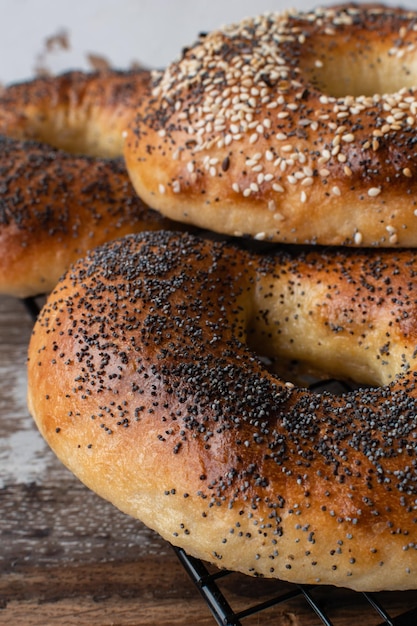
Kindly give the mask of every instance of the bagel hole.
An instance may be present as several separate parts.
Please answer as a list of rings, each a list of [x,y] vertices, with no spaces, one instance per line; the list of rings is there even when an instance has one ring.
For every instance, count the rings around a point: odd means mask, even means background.
[[[417,59],[411,58],[411,54],[406,54],[400,59],[397,54],[388,50],[382,55],[377,54],[377,49],[362,47],[362,41],[355,47],[347,45],[345,49],[342,42],[333,43],[325,52],[318,52],[314,49],[304,56],[301,62],[302,70],[310,84],[320,92],[331,97],[341,98],[346,97],[365,97],[395,93],[403,89],[413,88],[417,86]]]
[[[34,126],[28,131],[28,136],[55,149],[63,151],[74,156],[82,156],[105,159],[119,157],[122,151],[121,142],[117,142],[110,136],[102,140],[99,130],[95,128],[94,124],[87,125],[88,130],[81,128],[65,128],[64,123],[55,127],[49,119],[49,124]]]
[[[307,388],[314,392],[320,393],[326,391],[334,395],[341,395],[347,392],[360,388],[371,388],[371,385],[359,385],[356,381],[334,378],[329,374],[316,370],[311,367],[296,360],[283,360],[279,358],[271,358],[266,356],[258,355],[261,361],[268,371],[300,388]]]

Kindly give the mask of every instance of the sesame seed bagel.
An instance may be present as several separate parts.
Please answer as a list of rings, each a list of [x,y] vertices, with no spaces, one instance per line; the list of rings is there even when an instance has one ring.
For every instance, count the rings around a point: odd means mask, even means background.
[[[126,162],[134,186],[146,203],[172,218],[224,233],[282,242],[356,246],[415,246],[417,242],[417,80],[417,13],[374,4],[331,7],[303,13],[291,12],[258,16],[200,36],[196,43],[183,51],[182,57],[154,75],[152,103],[140,109],[128,132],[125,147]]]
[[[132,232],[172,227],[172,223],[145,205],[133,189],[122,158],[122,131],[136,106],[140,96],[144,97],[149,81],[149,72],[107,72],[97,74],[69,73],[53,78],[38,79],[8,87],[0,98],[0,182],[1,190],[0,213],[0,293],[20,297],[32,296],[49,292],[69,265],[89,249],[106,241]]]
[[[314,249],[302,253],[291,248],[263,255],[228,243],[200,239],[189,234],[156,232],[133,235],[96,249],[70,269],[50,295],[36,323],[28,351],[28,405],[43,436],[60,459],[87,486],[191,554],[224,568],[301,583],[333,584],[359,590],[406,589],[417,586],[417,395],[416,379],[417,259],[410,251]],[[313,392],[277,376],[264,366],[265,356],[298,361],[367,385],[342,395]]]

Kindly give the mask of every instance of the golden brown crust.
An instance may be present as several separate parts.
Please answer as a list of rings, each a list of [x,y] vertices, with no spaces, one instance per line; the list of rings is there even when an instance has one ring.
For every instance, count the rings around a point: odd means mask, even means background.
[[[71,155],[36,142],[21,141],[0,137],[0,169],[1,173],[0,224],[0,293],[21,297],[25,297],[48,293],[71,263],[95,246],[128,233],[174,227],[174,223],[144,205],[133,189],[122,159],[100,159],[92,157]]]
[[[41,78],[9,86],[0,96],[0,243],[2,253],[0,257],[0,293],[23,297],[49,292],[69,265],[89,249],[106,241],[134,232],[173,227],[172,222],[146,207],[134,191],[122,160],[122,133],[140,98],[146,95],[149,84],[149,71],[120,72],[112,70],[98,73],[71,72],[52,78]]]
[[[305,253],[281,249],[269,256],[174,233],[158,232],[128,237],[100,248],[72,268],[51,295],[34,328],[28,353],[29,407],[44,437],[63,462],[88,486],[192,554],[226,568],[303,583],[327,583],[364,590],[413,588],[417,579],[417,456],[416,321],[417,259],[410,251],[315,250]],[[354,391],[341,396],[307,391],[272,375],[248,346],[313,363],[331,372],[383,386]]]
[[[293,243],[315,243],[358,246],[415,246],[417,242],[417,160],[415,148],[417,121],[417,95],[415,81],[417,66],[417,13],[378,5],[346,5],[302,13],[271,14],[247,20],[200,37],[196,44],[186,49],[181,58],[154,76],[152,101],[140,110],[128,134],[124,153],[134,186],[145,202],[171,218],[232,235],[248,234],[256,238]]]
[[[98,72],[71,71],[54,77],[41,77],[28,81],[9,85],[0,95],[0,134],[21,139],[33,139],[72,153],[101,157],[120,157],[123,151],[123,132],[130,121],[141,99],[148,94],[150,83],[150,72],[142,69],[127,71],[119,71],[111,69]]]

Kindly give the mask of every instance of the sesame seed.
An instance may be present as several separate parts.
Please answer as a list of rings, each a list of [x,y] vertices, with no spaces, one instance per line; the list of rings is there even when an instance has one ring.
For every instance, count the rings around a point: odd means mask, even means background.
[[[241,162],[245,160],[245,172],[241,184],[229,182],[229,188],[245,197],[258,194],[265,205],[272,206],[267,193],[284,193],[299,183],[298,200],[304,204],[307,200],[306,188],[314,185],[319,198],[330,194],[340,197],[349,190],[347,183],[358,192],[360,171],[365,160],[373,161],[369,166],[370,187],[363,192],[371,198],[377,197],[389,182],[405,185],[404,177],[412,179],[414,175],[414,162],[411,158],[388,154],[400,139],[403,146],[417,126],[417,99],[412,89],[406,86],[394,93],[336,96],[320,93],[318,105],[310,80],[299,63],[311,24],[322,35],[326,34],[326,46],[332,45],[332,39],[339,37],[339,24],[356,22],[355,8],[341,10],[331,8],[307,13],[296,26],[290,11],[278,17],[274,14],[243,20],[242,24],[229,26],[201,38],[195,46],[184,52],[180,60],[162,72],[155,73],[154,94],[162,99],[161,118],[154,124],[157,132],[163,119],[168,121],[160,133],[161,138],[177,126],[190,135],[179,147],[169,147],[169,142],[160,141],[160,150],[169,151],[173,158],[184,158],[184,165],[189,173],[199,172],[198,180],[209,204],[212,200],[212,189],[216,195],[216,202],[223,202],[221,185],[217,191],[209,177],[217,177],[229,168],[229,158],[237,170]],[[310,60],[320,70],[326,65],[326,47]],[[214,148],[219,150],[219,164],[203,162],[204,155]],[[414,43],[411,38],[409,43],[395,46],[395,53],[410,52]],[[243,35],[246,48],[238,54],[229,54]],[[180,193],[182,180],[179,173],[173,176],[179,179],[171,184],[174,193]],[[262,146],[260,157],[255,159],[248,146]],[[276,234],[289,240],[293,238],[283,231]],[[170,125],[169,115],[173,109],[177,112]],[[381,245],[386,240],[383,235],[375,244]],[[411,188],[407,190],[409,203],[413,195]],[[381,224],[386,223],[387,217],[381,214]],[[389,238],[399,234],[387,230]],[[323,72],[315,71],[317,82]],[[375,154],[360,154],[372,149]],[[356,234],[355,243],[363,235]],[[314,231],[310,240],[317,240]],[[187,185],[193,181],[189,175]],[[407,26],[407,38],[411,31]]]

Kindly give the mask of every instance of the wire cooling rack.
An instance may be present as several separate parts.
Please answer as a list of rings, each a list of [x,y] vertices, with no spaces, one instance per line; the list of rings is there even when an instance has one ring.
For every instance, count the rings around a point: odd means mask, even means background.
[[[344,616],[341,623],[339,616],[353,607],[360,607],[352,617],[352,621],[361,621],[364,626],[417,626],[417,591],[395,593],[395,601],[392,600],[392,592],[384,593],[366,593],[343,590],[342,594],[338,589],[331,587],[301,585],[256,579],[256,584],[268,586],[268,594],[261,590],[257,598],[255,593],[247,594],[247,602],[244,608],[232,606],[240,583],[243,589],[241,595],[245,595],[245,585],[241,584],[243,575],[226,570],[220,570],[186,554],[183,549],[172,546],[180,562],[204,600],[218,626],[245,626],[245,620],[258,615],[258,624],[264,623],[261,613],[265,615],[274,608],[290,606],[295,601],[305,604],[313,617],[317,618],[316,626],[337,626],[342,623],[348,624]],[[35,321],[44,299],[28,298],[22,301],[31,318]],[[346,386],[338,381],[326,381],[325,386],[336,393],[346,390]],[[270,622],[278,625],[290,623],[287,619],[283,622],[278,616],[279,621]],[[238,577],[237,586],[229,583],[233,577]],[[323,383],[317,383],[314,388],[323,388]],[[335,612],[335,602],[331,601],[332,596],[337,599]],[[308,623],[313,624],[310,617]],[[338,614],[333,617],[332,612]]]
[[[203,562],[187,555],[181,548],[173,548],[186,571],[204,599],[216,622],[221,626],[244,626],[244,620],[260,613],[265,613],[274,607],[283,606],[294,600],[305,602],[313,615],[317,617],[317,625],[336,626],[341,623],[338,617],[332,617],[330,613],[334,608],[334,602],[328,602],[329,594],[337,594],[338,590],[331,587],[321,588],[313,586],[290,584],[281,585],[279,581],[276,582],[276,591],[266,599],[259,602],[255,600],[243,609],[233,609],[227,597],[227,590],[221,589],[221,584],[229,577],[238,576],[234,572],[218,570],[211,572]],[[413,599],[416,606],[405,610],[401,610],[401,598],[396,608],[387,608],[389,602],[384,602],[384,593],[361,593],[348,590],[344,590],[343,597],[337,597],[337,612],[340,616],[343,612],[343,605],[350,607],[360,606],[360,612],[352,616],[352,620],[360,619],[364,626],[371,624],[377,626],[417,626],[417,592],[402,592],[398,595],[408,596],[406,601],[409,606]],[[347,620],[343,618],[343,624],[347,624]],[[312,624],[311,619],[307,623]],[[297,620],[297,624],[303,623]],[[274,622],[278,625],[282,622]]]

